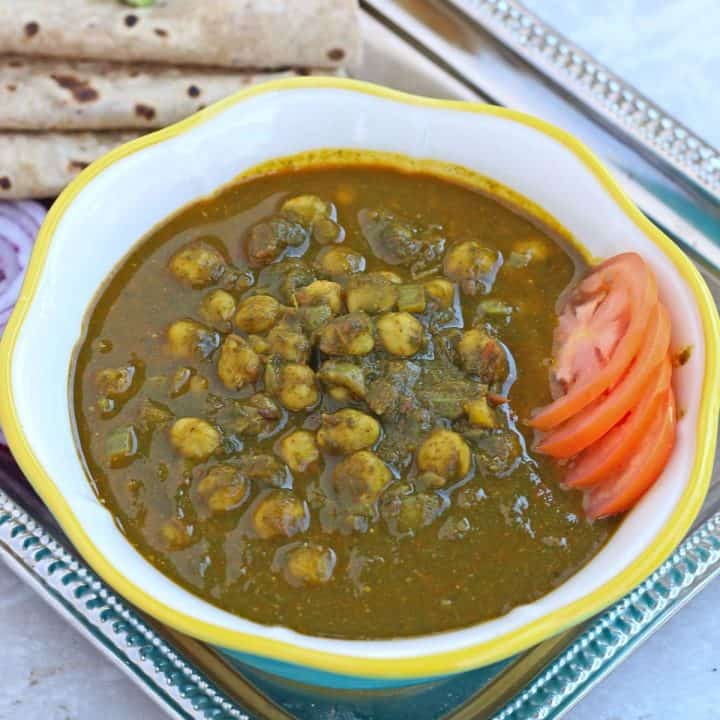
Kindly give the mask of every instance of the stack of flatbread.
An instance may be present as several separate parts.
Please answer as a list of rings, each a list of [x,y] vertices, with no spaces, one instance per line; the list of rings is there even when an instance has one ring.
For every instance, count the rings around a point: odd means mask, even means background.
[[[158,0],[149,7],[133,7],[120,0],[0,0],[0,198],[54,197],[85,166],[115,146],[146,131],[168,125],[248,85],[294,75],[339,73],[358,59],[361,48],[357,0]]]

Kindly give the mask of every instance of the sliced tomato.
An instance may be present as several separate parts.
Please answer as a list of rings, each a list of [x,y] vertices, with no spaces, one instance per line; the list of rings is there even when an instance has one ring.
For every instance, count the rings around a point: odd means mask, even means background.
[[[628,461],[642,439],[660,408],[670,384],[672,369],[672,364],[668,355],[665,360],[636,407],[632,409],[628,416],[598,441],[585,450],[576,460],[563,482],[569,487],[578,488],[588,487],[609,476],[610,473]]]
[[[647,317],[657,301],[657,287],[655,279],[640,256],[635,253],[624,253],[607,260],[591,272],[568,296],[562,308],[554,340],[555,367],[553,372],[552,385],[557,398],[550,404],[536,412],[529,423],[537,429],[547,431],[558,426],[594,401],[606,390],[616,384],[628,368],[637,354],[647,328]]]
[[[606,365],[620,340],[624,335],[630,321],[631,295],[628,288],[617,283],[607,293],[603,290],[577,304],[568,303],[560,314],[554,336],[554,368],[551,378],[555,397],[561,397],[570,387],[587,382]]]
[[[620,381],[603,395],[562,425],[554,430],[537,445],[537,450],[545,454],[560,458],[567,458],[579,453],[606,434],[610,429],[623,419],[630,410],[637,406],[652,380],[667,356],[670,340],[670,318],[662,303],[657,303],[649,320],[648,335],[635,360]]]
[[[676,408],[672,388],[669,388],[663,398],[662,406],[629,462],[607,479],[598,483],[587,491],[584,500],[585,512],[590,519],[597,519],[622,512],[632,507],[660,475],[670,455],[675,441],[676,421]]]

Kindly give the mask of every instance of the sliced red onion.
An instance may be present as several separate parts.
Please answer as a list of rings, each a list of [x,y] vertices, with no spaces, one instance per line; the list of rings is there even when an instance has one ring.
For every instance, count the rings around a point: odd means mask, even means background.
[[[0,336],[3,331],[17,300],[38,229],[45,215],[45,209],[37,203],[30,201],[15,202],[9,201],[0,201]],[[5,445],[5,439],[0,429],[0,443]]]
[[[12,204],[31,218],[35,223],[38,228],[43,222],[47,212],[44,206],[37,202],[30,200],[24,200],[20,201],[16,201]]]
[[[3,218],[21,227],[25,232],[31,236],[34,236],[37,232],[38,226],[34,219],[20,210],[12,207],[9,208],[3,205],[0,205],[0,218]]]

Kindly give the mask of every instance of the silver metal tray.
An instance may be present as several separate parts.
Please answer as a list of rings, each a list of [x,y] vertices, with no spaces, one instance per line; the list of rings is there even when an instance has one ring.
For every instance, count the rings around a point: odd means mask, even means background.
[[[349,720],[364,718],[424,718],[516,720],[558,718],[720,572],[720,476],[716,465],[710,492],[692,533],[670,558],[639,587],[600,616],[504,663],[419,687],[379,692],[327,692],[282,681],[228,660],[209,647],[153,622],[123,601],[77,557],[43,504],[24,482],[9,455],[0,453],[0,558],[115,663],[170,715],[179,718],[279,718],[334,717]],[[543,23],[510,0],[365,0],[363,17],[367,51],[363,66],[353,69],[354,76],[422,94],[460,99],[482,99],[527,110],[566,127],[603,155],[640,207],[690,253],[720,303],[720,251],[714,242],[720,216],[715,168],[717,152]],[[681,153],[630,121],[622,109],[608,104],[608,90],[618,98],[645,103],[646,119],[668,119],[673,137],[683,141]],[[585,93],[588,74],[606,90]],[[699,166],[690,150],[702,149]]]

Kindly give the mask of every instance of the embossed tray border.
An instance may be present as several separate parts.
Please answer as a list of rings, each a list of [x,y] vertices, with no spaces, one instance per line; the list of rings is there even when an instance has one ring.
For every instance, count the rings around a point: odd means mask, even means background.
[[[90,634],[94,643],[113,656],[144,683],[146,691],[160,694],[167,707],[180,717],[219,720],[249,720],[250,716],[172,648],[130,607],[74,555],[63,547],[50,533],[23,508],[0,489],[0,550],[9,554],[9,559],[40,581],[48,601],[62,612],[67,613]]]
[[[493,720],[543,720],[569,710],[589,689],[606,675],[643,639],[704,588],[711,579],[720,573],[720,513],[716,513],[691,534],[662,566],[633,591],[598,617],[564,652],[515,699],[493,716]]]
[[[630,142],[635,144],[657,163],[666,164],[671,171],[692,186],[701,188],[716,201],[720,201],[720,152],[621,78],[575,45],[515,0],[444,0],[484,28],[517,54],[562,88],[564,92],[572,95],[612,128],[619,128]]]

